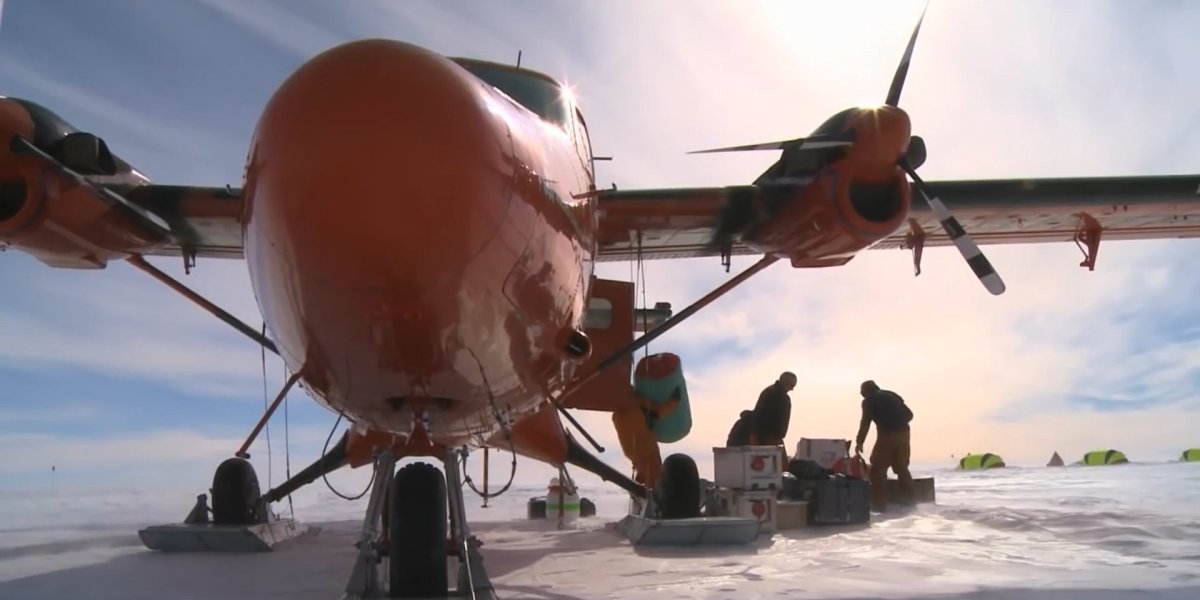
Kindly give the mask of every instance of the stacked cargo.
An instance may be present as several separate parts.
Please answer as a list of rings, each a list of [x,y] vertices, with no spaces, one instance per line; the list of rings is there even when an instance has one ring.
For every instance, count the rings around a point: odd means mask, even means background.
[[[783,449],[779,446],[740,446],[729,448],[714,448],[714,487],[708,499],[710,512],[717,515],[728,515],[755,518],[760,522],[760,532],[772,532],[776,531],[778,494],[781,487],[783,467]]]
[[[797,444],[795,460],[809,461],[826,470],[841,471],[838,467],[843,467],[846,472],[831,474],[827,473],[817,477],[801,479],[797,482],[799,489],[799,498],[808,501],[808,522],[815,525],[826,524],[857,524],[868,523],[870,519],[869,498],[869,483],[862,478],[865,474],[860,468],[858,476],[850,473],[849,464],[850,439],[812,439],[802,438]]]
[[[860,456],[850,457],[851,440],[841,439],[814,439],[802,438],[796,447],[796,453],[789,464],[781,446],[740,446],[714,449],[714,482],[705,482],[705,516],[732,516],[754,518],[759,522],[760,533],[768,533],[815,525],[864,525],[870,522],[870,484],[867,480],[868,467]],[[904,498],[894,480],[885,480],[885,492],[891,503],[935,502],[933,478],[914,480],[913,498]]]
[[[833,469],[834,464],[837,460],[848,457],[851,444],[850,440],[840,439],[817,439],[801,438],[797,444],[794,458],[812,461],[827,469]]]

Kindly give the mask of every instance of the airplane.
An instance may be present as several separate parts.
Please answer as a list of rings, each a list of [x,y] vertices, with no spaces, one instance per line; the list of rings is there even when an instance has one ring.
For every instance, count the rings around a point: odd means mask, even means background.
[[[1085,252],[1081,266],[1094,270],[1099,241],[1200,236],[1200,174],[1140,177],[924,181],[917,173],[927,151],[899,102],[924,13],[913,31],[882,105],[846,108],[803,137],[701,152],[779,151],[779,158],[751,183],[703,188],[599,189],[584,113],[566,85],[532,69],[439,53],[397,40],[365,39],[338,45],[312,57],[282,82],[263,108],[249,145],[241,188],[155,184],[93,134],[81,131],[48,108],[27,99],[0,97],[0,246],[29,254],[54,269],[103,269],[112,261],[128,261],[281,357],[292,374],[239,450],[214,473],[212,516],[217,525],[262,522],[265,507],[336,468],[372,466],[374,473],[361,542],[346,594],[358,598],[382,592],[374,564],[388,560],[387,593],[396,598],[448,595],[447,553],[460,559],[459,591],[493,595],[463,504],[461,461],[480,447],[507,450],[556,466],[573,465],[616,483],[663,518],[695,517],[698,481],[694,460],[679,453],[662,460],[659,477],[630,478],[596,458],[564,425],[573,409],[622,413],[642,405],[629,376],[666,377],[678,366],[668,353],[633,362],[634,353],[746,280],[782,259],[795,268],[841,267],[866,250],[911,249],[917,276],[924,247],[955,246],[988,293],[1003,294],[1006,286],[979,246],[1074,241]],[[296,385],[351,425],[341,439],[298,475],[262,495],[245,451],[289,390]],[[715,256],[728,271],[733,255],[760,255],[759,261],[676,314],[635,309],[632,283],[595,277],[595,262]],[[179,257],[189,273],[199,259],[244,260],[269,336],[250,327],[152,265],[145,257]],[[434,459],[396,468],[397,461],[415,456]],[[680,378],[672,396],[678,398],[687,384]]]

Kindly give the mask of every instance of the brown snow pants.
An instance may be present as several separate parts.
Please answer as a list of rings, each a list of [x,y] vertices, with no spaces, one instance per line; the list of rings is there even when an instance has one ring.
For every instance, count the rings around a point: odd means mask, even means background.
[[[877,438],[870,457],[870,502],[872,510],[883,511],[887,506],[886,480],[889,467],[895,472],[904,498],[911,499],[913,491],[912,477],[909,471],[910,451],[910,431],[883,432],[877,431]]]

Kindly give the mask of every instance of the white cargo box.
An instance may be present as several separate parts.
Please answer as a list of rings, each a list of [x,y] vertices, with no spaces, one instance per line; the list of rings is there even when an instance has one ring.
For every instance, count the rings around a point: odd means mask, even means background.
[[[757,491],[749,491],[725,489],[717,489],[714,494],[716,501],[716,512],[721,515],[756,519],[759,523],[759,531],[769,533],[776,531],[777,527],[777,498],[775,492],[763,490]]]
[[[840,439],[813,439],[801,438],[797,445],[795,454],[792,458],[807,460],[815,462],[827,469],[831,468],[836,459],[848,457],[850,448],[850,440]]]
[[[730,448],[714,448],[714,484],[719,487],[740,490],[751,490],[780,489],[782,482],[782,446],[739,446]]]

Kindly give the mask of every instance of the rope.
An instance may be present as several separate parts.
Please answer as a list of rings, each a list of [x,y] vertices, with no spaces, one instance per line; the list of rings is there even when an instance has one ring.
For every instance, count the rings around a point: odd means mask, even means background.
[[[264,414],[269,408],[269,394],[267,384],[267,378],[265,360],[265,347],[260,343],[261,366],[263,390],[264,408]],[[273,465],[269,419],[265,426],[268,454],[268,489],[273,488]],[[264,320],[262,327],[262,335],[265,339],[266,333],[266,325]]]
[[[285,396],[284,403],[285,433],[285,460],[287,481],[291,481],[290,460],[290,435],[289,412],[289,399]],[[291,492],[287,497],[290,516],[294,522],[294,510]],[[284,364],[283,369],[284,379],[286,380],[289,376],[286,364]]]
[[[354,497],[346,496],[334,489],[326,477],[326,474],[322,468],[322,478],[329,490],[339,497],[346,500],[353,501],[360,499],[371,489],[378,472],[378,462],[373,462],[373,467],[371,479],[362,493]],[[344,412],[339,412],[338,418],[335,423],[328,436],[322,451],[322,457],[326,454],[328,447],[333,435],[344,416]]]
[[[642,238],[641,232],[639,231],[638,238],[637,261],[637,270],[640,282],[635,280],[635,287],[641,290],[643,315],[642,322],[643,334],[648,333],[648,302],[646,298],[646,289],[645,270],[643,253]],[[643,347],[645,357],[649,357],[649,343]]]
[[[494,417],[510,446],[510,451],[512,455],[512,460],[509,480],[500,490],[494,493],[482,493],[474,485],[466,470],[467,453],[464,453],[460,462],[464,483],[470,487],[476,494],[485,499],[495,498],[506,492],[514,481],[516,468],[516,455],[515,448],[512,438],[511,429],[506,422],[500,412],[491,391],[490,383],[483,367],[473,349],[467,348],[468,351],[475,360],[483,383],[487,391],[489,403]]]
[[[464,483],[480,497],[488,500],[498,497],[507,491],[514,481],[517,462],[515,450],[510,438],[510,451],[512,454],[511,468],[508,482],[498,491],[490,493],[486,493],[482,492],[475,487],[472,480],[466,471],[467,459],[467,454],[463,455],[460,461],[460,470],[463,475]]]

